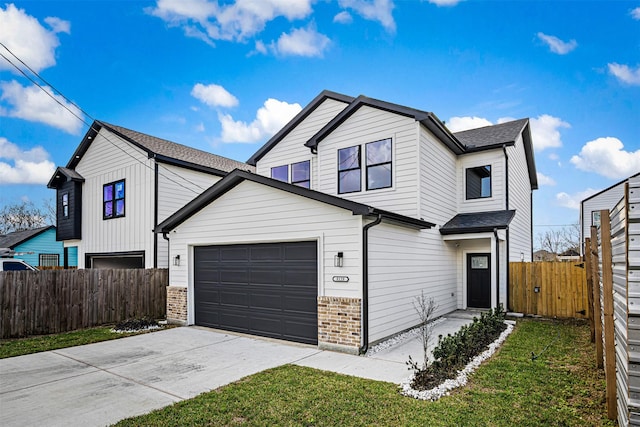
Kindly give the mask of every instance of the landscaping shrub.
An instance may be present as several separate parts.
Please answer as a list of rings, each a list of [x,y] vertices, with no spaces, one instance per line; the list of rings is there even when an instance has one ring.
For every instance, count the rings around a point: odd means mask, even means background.
[[[474,317],[472,324],[463,326],[455,335],[439,336],[439,343],[433,351],[434,362],[422,369],[416,369],[415,375],[411,385],[415,390],[427,390],[437,386],[447,379],[454,378],[459,370],[463,369],[473,358],[484,351],[488,345],[495,341],[506,328],[504,311],[501,306],[481,315],[480,318]]]

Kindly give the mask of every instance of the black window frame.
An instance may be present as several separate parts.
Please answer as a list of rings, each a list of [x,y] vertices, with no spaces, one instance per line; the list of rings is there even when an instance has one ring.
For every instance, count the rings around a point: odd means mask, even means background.
[[[346,194],[360,192],[362,191],[362,149],[361,145],[353,145],[355,146],[345,147],[337,150],[337,160],[338,164],[337,177],[338,194]],[[347,191],[341,191],[341,175],[342,173],[354,171],[355,170],[359,170],[359,187],[357,190]],[[341,169],[340,162],[340,151],[351,149],[356,148],[358,149],[357,157],[357,167]]]
[[[470,167],[465,169],[465,200],[470,200],[487,199],[492,197],[493,195],[492,165],[490,164],[478,166]],[[470,193],[472,187],[469,185],[470,173],[474,173],[476,176],[472,178],[479,179],[479,196],[475,196]],[[485,178],[489,178],[489,194],[484,196],[482,194],[482,180]],[[487,167],[489,173],[488,177],[483,177],[472,171],[484,169],[487,170]]]
[[[103,203],[102,201],[103,211],[103,220],[107,220],[121,218],[126,216],[126,179],[120,179],[103,185],[102,195]],[[104,201],[104,195],[105,187],[112,187],[112,200],[108,201]],[[123,196],[122,198],[116,198],[116,184],[122,183],[124,187]],[[116,205],[118,200],[123,200],[123,211],[121,215],[117,215],[117,210]],[[112,215],[107,217],[106,213],[106,209],[107,203],[112,203]]]
[[[366,182],[366,190],[369,191],[389,188],[393,188],[393,142],[392,138],[385,138],[380,140],[369,142],[365,144],[365,162],[366,174],[365,178]],[[378,142],[389,141],[390,145],[389,161],[372,164],[368,164],[367,146],[371,144],[380,143]],[[385,165],[389,165],[389,184],[388,186],[372,188],[369,187],[369,169],[375,167],[383,166]]]
[[[289,178],[290,174],[289,169],[289,165],[287,164],[286,164],[278,166],[272,167],[271,168],[270,178],[275,179],[282,182],[289,182]],[[287,172],[287,176],[285,180],[279,179],[274,177],[274,170],[278,169],[282,169],[280,168],[286,168]]]
[[[61,198],[61,202],[62,214],[63,218],[68,218],[69,216],[69,194],[70,193],[66,192],[62,194]]]
[[[300,187],[309,188],[310,190],[311,186],[311,160],[302,160],[304,161],[293,163],[291,163],[291,183]],[[305,179],[297,180],[297,181],[293,179],[293,167],[296,165],[300,165],[304,163],[307,163],[307,171],[309,172],[309,176]],[[309,185],[303,185],[301,184],[306,184],[305,183]]]

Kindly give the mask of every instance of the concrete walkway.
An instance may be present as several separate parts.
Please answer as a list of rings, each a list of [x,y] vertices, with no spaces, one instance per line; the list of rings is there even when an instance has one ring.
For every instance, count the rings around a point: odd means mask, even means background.
[[[51,426],[97,426],[108,425],[128,417],[143,414],[230,383],[263,370],[289,363],[377,380],[399,383],[410,375],[406,363],[410,353],[414,359],[421,360],[421,347],[416,338],[409,339],[370,357],[363,357],[318,350],[316,347],[230,334],[197,327],[182,327],[116,340],[0,360],[0,426],[46,425]],[[464,323],[471,320],[448,317],[438,325],[434,336],[456,330]]]

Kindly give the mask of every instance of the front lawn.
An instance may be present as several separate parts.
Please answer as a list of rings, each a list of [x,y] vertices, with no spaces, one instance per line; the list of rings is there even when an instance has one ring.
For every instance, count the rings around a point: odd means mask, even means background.
[[[327,425],[354,426],[366,425],[387,426],[488,426],[608,426],[616,424],[606,419],[604,399],[604,373],[595,369],[594,351],[589,339],[589,327],[584,323],[522,320],[497,354],[475,372],[467,386],[436,402],[419,401],[399,395],[396,385],[290,365],[265,371],[216,390],[146,415],[121,421],[117,426],[168,426],[201,425],[224,426],[248,425],[323,426]],[[532,361],[532,352],[540,356]]]

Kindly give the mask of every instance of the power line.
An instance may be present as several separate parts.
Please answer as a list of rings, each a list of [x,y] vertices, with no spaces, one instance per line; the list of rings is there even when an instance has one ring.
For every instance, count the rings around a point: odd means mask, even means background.
[[[1,52],[0,55],[25,77],[44,92],[63,108],[98,134],[99,130],[95,128],[83,118],[79,116],[43,87],[40,83],[36,81]],[[1,46],[23,65],[34,75],[52,89],[52,92],[56,93],[69,103],[78,109],[84,115],[94,121],[97,120],[71,100],[46,80],[42,77],[27,64],[11,51],[4,43],[0,42]],[[125,150],[113,142],[106,134],[102,136],[115,147],[142,165],[153,171],[151,167]],[[181,179],[204,191],[206,189],[197,184],[156,162],[159,167]],[[184,185],[159,172],[160,175],[166,178],[170,181],[196,194],[200,194],[194,189]],[[115,136],[121,141],[126,142],[123,138],[116,134]]]

